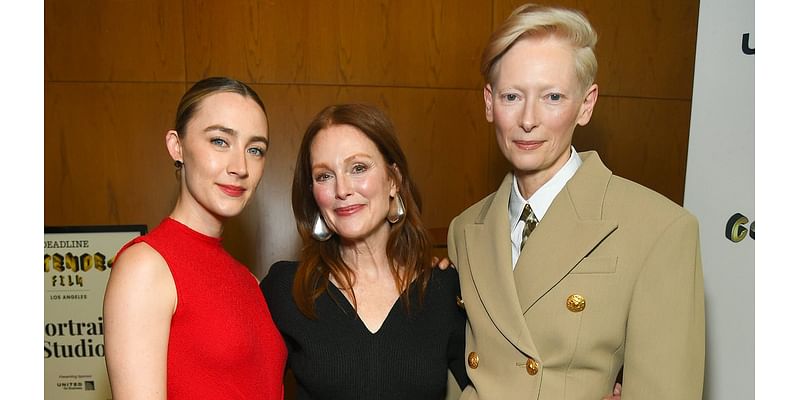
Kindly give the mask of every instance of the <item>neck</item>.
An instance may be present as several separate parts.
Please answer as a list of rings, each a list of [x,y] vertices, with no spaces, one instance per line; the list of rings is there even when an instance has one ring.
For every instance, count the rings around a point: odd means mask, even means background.
[[[375,277],[383,275],[384,273],[391,272],[389,266],[389,260],[386,250],[390,228],[388,222],[380,226],[377,231],[362,239],[350,241],[343,238],[341,252],[342,258],[357,276],[366,276]]]
[[[176,206],[170,214],[170,217],[196,231],[208,236],[218,238],[222,236],[223,230],[223,219],[210,213],[197,203],[193,201],[186,200],[183,196],[179,196]]]
[[[552,165],[544,169],[531,171],[515,170],[514,171],[520,193],[525,199],[528,199],[559,172],[567,163],[571,156],[571,148],[563,155]]]
[[[515,171],[514,173],[516,178],[519,191],[523,198],[528,199],[553,176],[543,176],[528,172]]]

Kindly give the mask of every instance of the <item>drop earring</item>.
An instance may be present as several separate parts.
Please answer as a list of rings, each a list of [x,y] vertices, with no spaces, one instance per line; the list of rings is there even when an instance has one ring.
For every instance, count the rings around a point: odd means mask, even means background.
[[[405,210],[404,204],[401,197],[399,193],[397,193],[392,203],[392,207],[389,212],[387,216],[387,220],[392,224],[396,223],[402,219],[405,215],[406,211]]]
[[[331,232],[324,221],[321,217],[319,213],[317,213],[313,226],[312,230],[311,235],[315,240],[320,241],[326,241],[332,236]]]

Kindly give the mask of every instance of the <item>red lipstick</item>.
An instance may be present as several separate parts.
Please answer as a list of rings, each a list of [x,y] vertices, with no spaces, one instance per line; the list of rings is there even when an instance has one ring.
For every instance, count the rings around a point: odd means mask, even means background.
[[[226,185],[218,184],[222,192],[229,196],[234,197],[239,197],[243,195],[246,190],[246,189],[240,186],[232,185]]]

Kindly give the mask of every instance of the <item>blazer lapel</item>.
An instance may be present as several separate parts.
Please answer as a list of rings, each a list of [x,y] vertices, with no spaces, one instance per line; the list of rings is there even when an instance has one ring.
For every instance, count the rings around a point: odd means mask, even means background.
[[[566,276],[588,253],[617,228],[617,222],[603,219],[601,213],[606,189],[612,173],[604,166],[595,152],[580,153],[584,163],[553,201],[545,216],[528,239],[513,274],[515,282],[517,298],[523,313],[528,311],[535,303]]]
[[[511,261],[510,231],[508,219],[508,202],[512,181],[511,174],[508,174],[493,198],[486,205],[474,224],[465,226],[465,234],[467,254],[471,274],[479,296],[491,320],[502,334],[513,344],[523,352],[531,356],[537,353],[524,319],[516,293]]]

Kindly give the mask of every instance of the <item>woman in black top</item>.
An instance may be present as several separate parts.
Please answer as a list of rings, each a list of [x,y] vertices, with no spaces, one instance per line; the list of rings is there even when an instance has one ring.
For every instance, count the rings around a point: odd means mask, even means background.
[[[407,163],[388,118],[376,108],[362,105],[335,105],[322,110],[310,124],[302,141],[295,170],[292,198],[297,227],[304,243],[300,262],[280,262],[273,265],[261,285],[273,318],[284,337],[289,353],[287,367],[292,369],[298,385],[298,399],[443,399],[446,393],[448,368],[462,388],[468,384],[463,353],[465,314],[457,305],[459,290],[457,274],[453,269],[442,270],[430,268],[431,242],[421,221],[420,198],[409,172]]]

